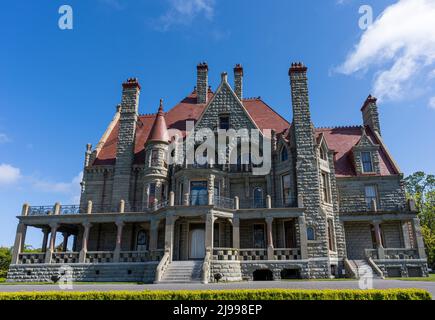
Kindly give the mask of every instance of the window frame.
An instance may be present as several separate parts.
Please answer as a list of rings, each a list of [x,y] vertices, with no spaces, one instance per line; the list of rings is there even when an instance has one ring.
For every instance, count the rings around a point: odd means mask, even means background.
[[[331,188],[329,174],[326,172],[322,171],[321,173],[322,191],[322,199],[323,203],[330,204],[332,203]]]
[[[375,172],[374,169],[373,159],[372,152],[370,151],[361,151],[360,154],[361,169],[362,173],[366,174],[370,174]],[[365,165],[366,164],[370,163],[370,171],[366,170]],[[364,160],[364,155],[368,155],[370,162]],[[367,158],[366,160],[368,160]]]
[[[291,204],[291,175],[288,173],[281,176],[281,187],[282,203],[285,207],[286,206]],[[286,188],[285,190],[284,178],[288,176],[289,178],[289,184],[288,188],[289,192],[288,195],[288,199],[286,198],[285,193]],[[287,200],[289,201],[286,201]]]
[[[364,197],[367,209],[369,210],[373,210],[375,208],[372,208],[371,203],[373,199],[374,199],[378,207],[379,205],[379,199],[378,186],[375,184],[366,184],[368,185],[364,185]],[[374,188],[373,189],[374,196],[368,196],[367,190],[370,188]]]
[[[316,241],[316,232],[314,227],[312,226],[308,226],[306,227],[307,241]],[[309,234],[309,230],[312,230],[312,237],[313,235],[312,239],[310,239]]]
[[[281,162],[285,162],[289,161],[289,154],[288,150],[286,146],[284,146],[281,148],[280,157]],[[284,160],[284,155],[286,156]]]

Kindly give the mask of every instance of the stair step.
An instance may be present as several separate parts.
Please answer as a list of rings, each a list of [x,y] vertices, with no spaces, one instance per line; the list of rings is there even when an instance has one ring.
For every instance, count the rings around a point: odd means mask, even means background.
[[[160,282],[158,283],[201,283],[201,276],[203,261],[173,261],[168,266]]]

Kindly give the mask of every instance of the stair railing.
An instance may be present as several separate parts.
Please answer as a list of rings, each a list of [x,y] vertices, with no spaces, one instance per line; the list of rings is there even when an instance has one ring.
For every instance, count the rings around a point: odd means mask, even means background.
[[[376,272],[377,275],[383,279],[385,278],[383,273],[381,269],[379,268],[371,257],[370,257],[367,259],[368,263],[372,269]]]
[[[205,284],[209,283],[210,275],[210,267],[212,254],[212,250],[209,246],[206,250],[206,254],[204,260],[202,268],[202,283]]]
[[[346,272],[346,273],[350,274],[351,278],[358,279],[359,277],[358,272],[354,267],[349,260],[350,259],[345,258],[344,261],[344,265]]]
[[[157,282],[161,281],[162,278],[167,268],[170,263],[170,250],[168,247],[166,250],[165,248],[165,252],[156,270],[156,276],[155,281]]]

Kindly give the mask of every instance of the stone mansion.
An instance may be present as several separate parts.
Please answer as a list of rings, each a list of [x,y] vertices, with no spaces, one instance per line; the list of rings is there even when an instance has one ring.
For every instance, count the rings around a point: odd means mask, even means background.
[[[165,113],[162,101],[156,114],[139,115],[139,99],[141,87],[137,79],[128,79],[122,86],[122,97],[112,121],[95,148],[87,144],[80,204],[41,206],[24,205],[18,223],[12,262],[8,275],[8,281],[51,281],[68,274],[75,281],[85,281],[202,282],[302,278],[361,277],[366,271],[377,277],[427,276],[428,271],[420,226],[414,202],[406,199],[402,173],[383,141],[376,97],[369,96],[362,104],[362,125],[344,127],[316,128],[311,120],[306,66],[301,63],[293,63],[289,70],[292,106],[292,123],[288,122],[260,98],[244,98],[243,93],[243,67],[237,64],[234,69],[234,85],[229,85],[227,73],[222,73],[220,85],[213,92],[208,84],[208,64],[200,63],[197,67],[197,81],[194,91]],[[179,151],[170,149],[169,129],[177,129],[187,139],[186,121],[193,121],[195,130],[207,128],[215,134],[220,130],[258,129],[261,134],[270,129],[271,134],[260,136],[270,142],[271,170],[265,175],[252,174],[255,167],[251,157],[236,146],[233,150],[240,151],[235,164],[168,163],[168,155]],[[29,227],[41,229],[42,248],[40,252],[24,253],[26,231]]]

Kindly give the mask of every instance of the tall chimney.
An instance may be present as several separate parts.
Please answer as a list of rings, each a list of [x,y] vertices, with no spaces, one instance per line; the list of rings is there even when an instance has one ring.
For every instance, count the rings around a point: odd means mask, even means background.
[[[236,94],[239,98],[241,101],[243,98],[243,67],[240,65],[242,64],[236,64],[236,66],[234,68],[234,89]]]
[[[292,125],[294,142],[296,147],[296,189],[298,198],[309,199],[309,201],[304,201],[305,212],[305,216],[307,223],[318,223],[319,238],[323,239],[327,239],[326,228],[326,220],[319,209],[321,203],[320,190],[319,171],[315,146],[314,132],[310,112],[307,73],[307,67],[301,62],[292,64],[289,70],[293,111],[293,120]],[[321,253],[321,255],[327,257],[329,253],[326,241],[318,249]]]
[[[377,103],[377,98],[373,97],[369,95],[361,109],[362,114],[363,118],[363,124],[366,126],[370,127],[373,131],[379,133],[377,134],[381,135],[380,123],[378,110]]]
[[[203,104],[207,103],[208,89],[208,66],[206,62],[202,62],[197,65],[197,103],[199,104]]]
[[[114,175],[112,198],[112,206],[117,207],[122,199],[126,202],[126,207],[129,208],[129,200],[130,178],[134,158],[135,136],[136,127],[138,116],[138,110],[140,90],[141,89],[137,79],[131,78],[122,84],[123,89],[120,114],[116,160]]]

